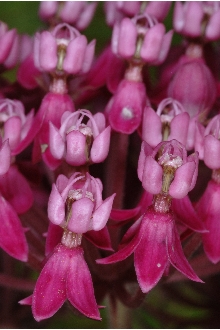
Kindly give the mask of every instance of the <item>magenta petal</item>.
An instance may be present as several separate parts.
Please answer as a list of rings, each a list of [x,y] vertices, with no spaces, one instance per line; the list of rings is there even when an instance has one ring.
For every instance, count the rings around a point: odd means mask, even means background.
[[[147,62],[152,62],[156,61],[159,55],[164,35],[165,31],[165,27],[162,23],[158,23],[149,29],[144,38],[144,40],[140,53],[142,59]]]
[[[132,209],[124,209],[126,210],[118,209],[112,209],[110,216],[110,219],[116,221],[123,221],[134,218],[140,211],[140,206],[137,207]]]
[[[32,299],[33,295],[31,295],[23,299],[18,302],[20,305],[30,305],[31,307],[32,303]]]
[[[155,215],[147,214],[143,217],[141,229],[144,233],[144,234],[140,243],[137,247],[134,254],[134,261],[138,282],[142,291],[145,293],[151,290],[158,282],[162,276],[168,264],[168,257],[167,255],[166,244],[167,226],[170,226],[172,223],[163,215],[159,215],[155,213],[153,214]]]
[[[46,71],[49,71],[55,69],[57,64],[57,44],[55,39],[50,32],[46,31],[45,31],[40,35],[39,54],[40,64],[42,69]]]
[[[2,144],[2,145],[0,149],[0,175],[1,175],[5,174],[8,170],[10,166],[11,158],[11,153],[9,144],[9,140],[5,140]]]
[[[143,216],[142,216],[127,230],[126,234],[123,237],[119,245],[119,250],[125,246],[137,235],[138,235],[140,228]]]
[[[175,224],[172,229],[172,227],[170,227],[168,232],[167,233],[167,251],[170,263],[179,271],[189,278],[190,279],[197,282],[203,282],[195,273],[194,271],[187,260],[183,252],[179,236],[176,229]]]
[[[46,236],[45,253],[46,256],[53,252],[55,248],[61,241],[63,232],[63,228],[57,225],[54,225],[51,221],[49,224],[48,230]]]
[[[118,47],[118,54],[124,58],[129,58],[133,56],[135,52],[136,45],[137,31],[136,27],[133,21],[132,21],[127,17],[122,20],[119,32]]]
[[[138,229],[136,233],[136,227],[137,227],[136,222],[133,226],[135,225],[135,230],[130,232],[128,237],[133,236],[130,242],[122,248],[117,252],[113,254],[108,257],[102,259],[98,259],[95,261],[99,264],[109,264],[124,260],[134,252],[140,242],[142,238],[142,233],[139,232],[139,229]],[[125,233],[125,235],[124,238],[126,235]]]
[[[142,134],[142,139],[147,142],[150,146],[155,147],[162,141],[162,125],[161,120],[157,113],[150,107],[148,106],[149,107],[145,107],[143,115]]]
[[[67,299],[69,300],[71,304],[83,314],[89,317],[97,320],[101,320],[97,304],[95,299],[93,285],[91,275],[83,256],[83,252],[82,248],[78,247],[73,250],[68,269],[66,284]]]
[[[200,232],[205,232],[207,231],[204,224],[199,217],[194,209],[190,200],[188,196],[183,197],[185,198],[179,199],[173,199],[172,204],[172,209],[178,220],[179,220],[185,225],[195,231]]]
[[[48,318],[54,315],[60,308],[66,300],[66,283],[67,271],[69,264],[71,256],[72,250],[60,244],[56,248],[52,256],[51,256],[42,270],[36,284],[35,289],[33,293],[33,298],[32,309],[34,318],[38,321]]]
[[[0,231],[0,245],[8,254],[17,259],[26,262],[28,259],[28,247],[24,233],[24,230],[21,224],[20,220],[15,212],[9,203],[0,195],[0,212],[1,216]]]
[[[69,46],[68,44],[66,55],[63,64],[63,69],[70,74],[76,74],[80,72],[82,68],[86,49],[87,45],[87,40],[85,36],[81,35],[70,41]]]
[[[19,144],[21,136],[21,127],[22,123],[21,122],[21,118],[18,116],[11,116],[4,124],[4,140],[9,139],[9,144],[11,149],[13,149]]]
[[[85,197],[75,201],[72,205],[72,210],[71,217],[68,222],[68,229],[73,232],[76,233],[84,233],[92,229],[92,219],[91,219],[94,206],[94,202],[92,202],[89,198]]]
[[[109,233],[107,227],[105,226],[104,228],[98,231],[94,231],[94,230],[89,231],[84,234],[84,237],[94,245],[99,248],[106,250],[113,251],[111,244],[111,241]]]

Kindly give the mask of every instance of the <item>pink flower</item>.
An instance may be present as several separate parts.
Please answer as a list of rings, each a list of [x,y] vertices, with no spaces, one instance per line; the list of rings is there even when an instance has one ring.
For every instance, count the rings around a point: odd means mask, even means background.
[[[162,141],[169,141],[175,139],[182,143],[184,145],[186,145],[189,123],[189,114],[185,110],[181,104],[177,101],[171,98],[165,98],[159,105],[156,112],[150,107],[146,107],[144,111],[143,119],[142,123],[142,139],[147,142],[150,146],[154,147]]]
[[[97,4],[96,2],[89,3],[81,1],[66,1],[62,2],[58,1],[43,1],[40,3],[39,14],[43,20],[48,21],[56,19],[69,24],[74,25],[77,29],[82,30],[86,28],[92,20]]]
[[[138,15],[131,19],[125,17],[120,23],[116,23],[114,27],[112,38],[112,52],[128,60],[132,60],[135,62],[139,61],[143,63],[159,64],[163,62],[167,55],[170,45],[172,37],[172,30],[165,34],[165,28],[163,24],[156,21],[157,19],[150,17],[147,13],[142,15]]]
[[[196,182],[198,171],[198,152],[187,157],[187,153],[185,147],[179,142],[175,140],[168,142],[161,142],[157,147],[153,149],[145,142],[142,143],[138,166],[138,176],[145,190],[153,194],[158,194],[162,191],[169,194],[171,197],[180,199],[186,196],[194,187]]]
[[[202,37],[207,41],[212,41],[216,40],[220,38],[220,10],[218,2],[201,2],[193,1],[182,3],[178,1],[175,3],[174,14],[174,29],[179,33],[191,38]]]
[[[179,236],[176,229],[173,214],[170,212],[164,213],[156,212],[151,205],[141,218],[133,224],[124,236],[120,244],[118,252],[106,258],[96,260],[100,264],[108,264],[117,262],[125,259],[133,253],[134,253],[134,264],[137,277],[141,290],[145,293],[149,292],[159,281],[171,263],[178,270],[190,279],[198,282],[202,282],[194,272],[185,257],[183,253]]]
[[[73,113],[66,111],[61,118],[61,126],[59,130],[50,122],[49,148],[54,158],[59,159],[64,158],[69,165],[78,166],[86,164],[90,162],[95,163],[103,162],[108,154],[110,142],[110,133],[111,131],[110,126],[106,127],[104,114],[98,113],[93,116],[90,111],[81,109]],[[89,119],[87,123],[83,123],[85,117]]]
[[[34,46],[34,58],[35,66],[41,71],[51,72],[56,71],[60,73],[75,74],[84,73],[88,72],[91,66],[94,54],[95,44],[94,40],[88,44],[85,36],[80,34],[80,32],[71,26],[65,23],[57,25],[52,32],[45,31],[40,34],[38,33],[36,34]]]
[[[83,314],[88,317],[98,320],[101,320],[97,304],[95,298],[91,275],[87,265],[83,257],[83,249],[79,247],[70,248],[62,244],[58,244],[53,253],[42,270],[35,287],[32,297],[28,297],[19,303],[24,304],[32,304],[32,310],[34,318],[38,321],[51,317],[60,309],[64,302],[68,299],[71,304]]]
[[[8,140],[12,155],[16,155],[19,153],[33,141],[34,135],[32,130],[34,117],[34,109],[26,116],[25,114],[25,110],[23,105],[20,101],[16,100],[4,99],[0,99],[0,120],[3,124],[4,129],[3,132],[3,141]]]
[[[110,124],[113,130],[117,131],[122,133],[129,134],[133,133],[139,126],[141,122],[142,117],[142,113],[147,101],[145,86],[142,82],[128,80],[124,79],[120,83],[116,92],[110,100],[105,110]]]
[[[8,27],[5,23],[1,22],[0,23],[0,39],[1,49],[0,60],[0,64],[4,64],[5,67],[9,68],[13,67],[16,63],[17,61],[18,51],[18,36],[16,30],[14,29],[8,31]]]
[[[78,234],[82,234],[90,230],[94,230],[97,231],[103,229],[108,221],[112,206],[113,200],[116,194],[114,194],[103,201],[101,196],[102,192],[102,184],[100,180],[94,178],[87,173],[85,181],[79,181],[85,177],[79,175],[79,173],[74,173],[69,179],[63,175],[59,175],[55,184],[53,184],[51,193],[48,204],[48,216],[50,221],[55,224],[66,228],[70,231]],[[68,211],[65,211],[66,207]]]

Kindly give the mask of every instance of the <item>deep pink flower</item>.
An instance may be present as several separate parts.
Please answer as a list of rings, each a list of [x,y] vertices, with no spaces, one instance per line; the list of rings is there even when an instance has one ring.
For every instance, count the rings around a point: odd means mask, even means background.
[[[49,142],[49,122],[53,123],[54,126],[58,128],[60,125],[60,118],[66,110],[70,112],[76,111],[72,100],[68,94],[62,94],[50,92],[43,98],[40,108],[35,118],[34,125],[34,130],[37,134],[34,141],[33,158],[33,162],[38,162],[42,158],[51,169],[55,168],[59,165],[60,161],[57,161],[51,154],[49,146],[48,148]]]
[[[34,59],[35,65],[40,71],[44,71],[49,72],[58,71],[59,73],[64,72],[68,74],[75,74],[84,73],[88,72],[91,66],[94,54],[95,46],[95,39],[87,45],[87,38],[74,28],[66,23],[63,23],[56,26],[51,32],[47,31],[42,32],[41,34],[37,33],[35,38],[34,47]]]
[[[117,131],[122,133],[129,134],[133,133],[139,126],[141,122],[143,109],[146,105],[147,99],[145,85],[141,82],[132,81],[124,79],[120,83],[116,92],[110,100],[105,110],[110,124],[113,130]]]
[[[62,244],[58,244],[53,253],[42,270],[35,287],[32,297],[28,297],[19,303],[24,304],[32,304],[32,310],[34,318],[38,321],[51,317],[58,311],[66,300],[67,300],[77,309],[86,316],[97,320],[101,320],[97,304],[95,298],[91,275],[87,265],[83,257],[83,249],[79,247],[70,248]]]
[[[168,87],[168,96],[173,98],[179,101],[190,115],[191,118],[197,115],[203,116],[207,115],[214,103],[215,102],[217,90],[216,89],[216,83],[212,74],[208,67],[201,58],[196,58],[192,59],[185,56],[180,59],[180,64],[178,66]]]
[[[202,239],[205,253],[211,262],[216,263],[220,261],[220,239],[219,241],[220,233],[219,217],[220,211],[220,186],[219,182],[215,182],[214,180],[210,180],[206,189],[204,193],[198,202],[196,206],[196,210],[198,214],[204,223],[209,232],[202,234]]]
[[[163,275],[170,263],[178,270],[190,279],[198,282],[202,282],[194,272],[183,253],[179,236],[176,229],[172,212],[164,213],[156,212],[153,207],[149,207],[144,215],[137,221],[133,224],[124,236],[120,244],[118,252],[106,258],[97,260],[98,263],[105,264],[114,263],[125,259],[134,252],[134,262],[137,278],[142,291],[145,293],[149,292],[158,282]]]
[[[106,127],[104,115],[101,113],[97,113],[93,116],[90,111],[82,109],[73,113],[69,112],[65,112],[61,118],[61,126],[59,130],[50,122],[49,148],[53,157],[60,160],[64,158],[68,164],[75,166],[83,165],[91,162],[96,163],[103,162],[108,154],[110,142],[110,133],[111,131],[110,126]],[[85,125],[84,118],[89,119]]]

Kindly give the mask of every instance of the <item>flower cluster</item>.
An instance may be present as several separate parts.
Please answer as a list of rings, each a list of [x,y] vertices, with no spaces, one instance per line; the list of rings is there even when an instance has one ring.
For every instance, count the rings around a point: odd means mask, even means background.
[[[40,2],[39,16],[47,26],[43,31],[35,33],[33,38],[27,35],[19,35],[15,29],[9,30],[5,22],[0,22],[0,74],[15,67],[16,82],[12,83],[1,76],[0,105],[0,240],[1,253],[23,262],[40,273],[31,294],[19,303],[30,305],[35,320],[39,321],[53,317],[67,299],[75,311],[89,318],[101,320],[100,311],[104,298],[108,297],[114,311],[117,307],[117,299],[127,306],[134,305],[160,282],[182,276],[196,282],[204,282],[204,274],[197,261],[198,257],[217,271],[214,265],[220,261],[220,203],[220,112],[218,99],[220,95],[219,80],[219,45],[215,42],[220,40],[220,7],[216,2],[175,2],[173,18],[169,12],[172,2],[118,1],[105,3],[104,8],[106,24],[112,29],[112,36],[104,50],[95,52],[95,46],[100,42],[92,39],[82,31],[88,28],[99,7],[96,2],[62,1]],[[164,20],[168,13],[173,23],[173,29],[167,31]],[[174,32],[180,35],[181,43],[173,47],[172,39]],[[185,247],[189,241],[190,248],[186,254]],[[200,241],[194,246],[194,236]],[[114,283],[114,290],[109,283]],[[134,283],[138,289],[133,289]]]

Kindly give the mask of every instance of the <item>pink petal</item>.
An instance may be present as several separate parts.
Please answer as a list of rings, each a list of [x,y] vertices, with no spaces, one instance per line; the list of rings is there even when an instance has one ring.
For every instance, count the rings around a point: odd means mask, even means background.
[[[89,198],[85,197],[76,201],[72,204],[72,208],[71,217],[68,222],[68,229],[73,232],[76,233],[84,233],[92,229],[92,214],[94,206],[94,202],[92,202]]]
[[[140,211],[140,206],[137,207],[132,209],[123,209],[125,210],[119,209],[112,209],[111,213],[110,214],[110,219],[116,221],[123,221],[134,218]]]
[[[51,153],[56,159],[62,159],[65,149],[65,145],[62,137],[60,134],[59,130],[50,122],[50,128],[49,126],[50,131],[49,140],[49,145]]]
[[[212,169],[219,169],[220,167],[220,141],[215,137],[211,135],[207,135],[204,139],[204,161],[206,165],[207,166]]]
[[[172,227],[168,227],[167,238],[167,251],[170,263],[179,271],[189,278],[190,279],[197,282],[203,282],[195,273],[190,265],[187,260],[183,252],[179,236],[176,229],[175,224],[172,229]]]
[[[95,230],[99,230],[103,229],[107,222],[109,218],[112,207],[113,201],[116,194],[113,194],[113,195],[104,200],[102,204],[97,208],[93,214],[92,224],[93,222],[92,229]]]
[[[24,233],[24,230],[21,224],[20,220],[14,210],[8,202],[0,195],[0,212],[1,216],[0,231],[0,246],[10,255],[15,258],[24,262],[28,261],[28,247]]]
[[[147,212],[143,217],[141,229],[144,233],[142,239],[140,243],[137,247],[134,254],[134,261],[138,282],[142,291],[145,293],[151,290],[158,282],[161,278],[168,264],[168,258],[166,248],[166,244],[167,226],[173,225],[169,218],[170,216],[156,213],[152,213]]]
[[[141,150],[138,162],[138,170],[137,168],[138,173],[138,177],[141,182],[142,180],[143,174],[145,161],[146,157],[152,154],[153,150],[151,146],[147,143],[144,141],[143,141],[141,146]]]
[[[152,194],[157,194],[161,191],[162,185],[162,181],[163,171],[161,166],[150,156],[148,156],[145,161],[142,180],[142,185],[145,190]]]
[[[90,70],[94,57],[96,41],[97,40],[93,40],[87,45],[86,49],[82,66],[82,72],[85,73],[86,73]]]
[[[182,198],[186,196],[190,190],[194,172],[195,172],[196,166],[194,162],[188,162],[181,166],[176,170],[174,179],[171,184],[169,190],[169,194],[174,198],[178,198],[178,199]]]
[[[39,59],[41,68],[46,71],[50,71],[55,69],[56,67],[58,58],[57,57],[57,46],[55,38],[54,38],[50,32],[46,31],[45,31],[40,35],[39,52]]]
[[[107,128],[94,139],[90,153],[90,157],[92,161],[92,162],[97,163],[103,162],[106,158],[108,154],[109,151],[110,141],[111,128],[109,125]]]
[[[60,243],[56,248],[52,256],[51,256],[42,270],[36,284],[35,289],[33,293],[33,297],[32,308],[34,318],[38,321],[48,318],[54,315],[62,306],[66,299],[66,282],[67,272],[72,252],[73,251],[62,245]]]
[[[67,275],[66,286],[67,298],[73,306],[86,316],[97,320],[101,320],[97,304],[95,299],[93,285],[91,275],[83,256],[83,249],[79,247],[74,249],[71,257]]]
[[[55,184],[52,185],[52,190],[49,198],[48,205],[48,217],[51,222],[57,225],[61,224],[64,221],[65,217],[65,205],[64,201],[59,192]]]
[[[162,141],[162,125],[160,117],[157,114],[151,107],[145,107],[143,115],[142,130],[142,139],[147,142],[150,146],[155,147]]]
[[[66,138],[67,144],[66,155],[66,159],[67,163],[74,166],[78,166],[83,165],[87,162],[86,147],[86,136],[80,132],[78,131],[71,131],[71,132],[67,134]]]
[[[9,169],[11,161],[11,153],[9,144],[9,140],[5,140],[0,148],[0,176],[5,174]]]
[[[87,45],[87,40],[85,36],[81,35],[70,41],[69,46],[68,44],[66,55],[64,59],[63,65],[63,69],[67,72],[72,74],[76,74],[80,72],[82,68]]]
[[[144,38],[144,40],[143,45],[142,45],[140,54],[142,59],[147,62],[153,62],[157,60],[159,55],[163,39],[165,32],[165,28],[163,24],[162,23],[158,23],[148,30]]]
[[[186,143],[188,131],[190,117],[188,113],[186,112],[184,112],[174,117],[170,125],[170,131],[169,140],[175,139],[182,143],[184,145],[186,145]]]
[[[133,21],[132,21],[128,18],[124,18],[121,23],[120,29],[119,31],[118,48],[118,52],[117,52],[121,57],[125,58],[129,58],[133,56],[135,52],[136,46],[137,30],[135,25]]]
[[[46,256],[52,253],[57,245],[61,242],[61,240],[63,232],[63,228],[57,225],[54,225],[51,221],[49,224],[48,230],[46,236],[45,253]]]
[[[13,149],[19,144],[21,136],[21,121],[20,117],[16,116],[13,116],[7,120],[4,125],[4,139],[9,139],[10,148]]]

